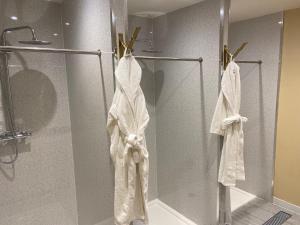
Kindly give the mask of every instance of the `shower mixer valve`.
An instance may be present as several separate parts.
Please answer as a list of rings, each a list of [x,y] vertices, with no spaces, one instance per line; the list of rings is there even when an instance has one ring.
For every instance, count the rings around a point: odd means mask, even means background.
[[[9,131],[5,131],[0,133],[0,141],[4,141],[17,140],[21,140],[26,138],[32,136],[32,133],[29,131],[13,131],[15,132]]]
[[[10,160],[6,161],[0,157],[0,164],[13,164],[18,159],[19,151],[17,142],[24,140],[32,135],[30,131],[24,130],[16,130],[15,122],[12,96],[11,89],[9,71],[9,66],[8,61],[9,57],[7,53],[11,51],[5,51],[1,56],[1,62],[0,69],[1,77],[6,79],[1,79],[1,87],[4,94],[7,105],[7,120],[7,125],[10,129],[10,131],[0,131],[0,143],[5,144],[10,141],[13,141],[13,146],[15,150],[13,155],[11,155]],[[22,44],[39,45],[50,45],[51,42],[38,39],[36,35],[35,30],[30,26],[25,25],[25,26],[12,27],[4,29],[0,37],[0,46],[3,47],[7,46],[9,42],[7,42],[7,34],[12,32],[22,30],[26,30],[30,31],[31,35],[31,40],[22,40],[18,42]]]

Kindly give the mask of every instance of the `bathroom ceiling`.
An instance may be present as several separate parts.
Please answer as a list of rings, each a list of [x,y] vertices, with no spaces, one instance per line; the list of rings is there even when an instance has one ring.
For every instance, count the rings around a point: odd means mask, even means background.
[[[143,14],[155,17],[165,13],[169,12],[195,4],[195,3],[203,1],[204,0],[128,0],[128,13],[132,15],[143,15]]]
[[[231,7],[231,20],[233,21],[237,21],[246,19],[253,18],[274,13],[279,12],[283,10],[291,9],[300,7],[300,0],[250,0],[252,1],[244,0],[232,0]]]
[[[65,0],[44,0],[50,2],[56,2],[61,3]]]
[[[244,0],[231,0],[231,21],[237,21],[261,16],[277,12],[288,9],[300,7],[300,0]],[[186,7],[195,4],[204,0],[128,0],[129,14],[134,15],[138,14],[139,15],[151,15],[155,17],[164,13],[170,12],[180,8]]]

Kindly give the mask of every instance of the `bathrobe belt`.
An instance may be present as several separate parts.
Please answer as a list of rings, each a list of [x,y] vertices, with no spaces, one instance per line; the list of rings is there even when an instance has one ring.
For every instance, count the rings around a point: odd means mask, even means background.
[[[131,151],[132,154],[132,157],[135,163],[138,163],[142,161],[143,159],[148,158],[148,154],[143,144],[143,137],[132,133],[131,133],[124,137],[126,143],[125,148],[123,154],[126,163],[127,161],[128,163],[128,157]]]
[[[142,135],[138,135],[134,133],[131,132],[126,128],[125,123],[123,120],[119,119],[116,107],[112,106],[110,110],[110,113],[113,118],[118,121],[118,126],[121,132],[125,145],[125,147],[123,153],[124,165],[128,164],[129,154],[132,153],[133,160],[136,164],[140,162],[144,159],[148,159],[148,154],[147,150],[143,144],[144,138]]]
[[[240,128],[241,132],[243,128],[243,123],[248,121],[248,118],[246,117],[244,117],[238,114],[234,114],[236,115],[230,116],[224,119],[222,124],[223,128],[224,129],[225,129],[229,126],[233,124],[238,123],[240,124]]]

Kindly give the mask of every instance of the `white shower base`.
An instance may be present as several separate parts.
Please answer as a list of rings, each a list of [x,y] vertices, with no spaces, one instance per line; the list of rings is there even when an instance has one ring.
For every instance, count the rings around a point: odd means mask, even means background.
[[[149,209],[149,225],[197,225],[197,224],[187,218],[169,206],[158,199],[157,199],[150,201],[148,205]],[[110,218],[100,223],[94,225],[113,225],[113,218]],[[132,224],[135,225],[141,225],[145,224],[142,222],[136,221]]]
[[[192,221],[169,206],[158,199],[156,199],[149,202],[149,225],[198,225]]]
[[[251,201],[257,198],[256,196],[240,189],[235,187],[231,187],[230,189],[231,207],[231,211],[234,211],[239,208],[245,205]]]

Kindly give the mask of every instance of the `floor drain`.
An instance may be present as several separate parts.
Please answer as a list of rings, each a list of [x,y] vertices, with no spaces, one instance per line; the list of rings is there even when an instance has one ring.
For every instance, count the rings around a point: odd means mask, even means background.
[[[281,211],[279,212],[273,216],[266,222],[262,225],[280,225],[282,224],[289,219],[292,215],[283,211]]]

